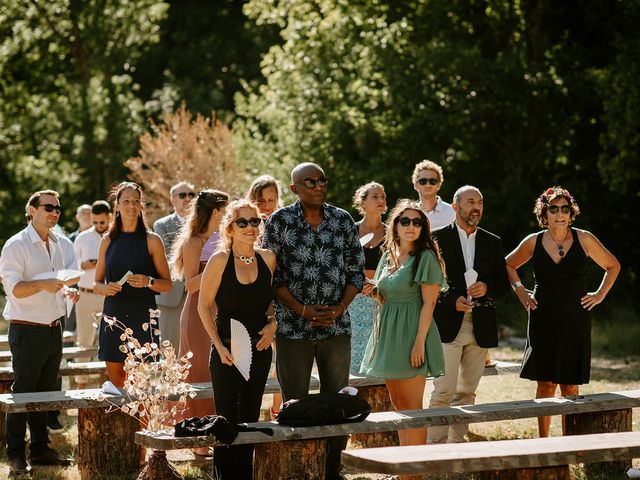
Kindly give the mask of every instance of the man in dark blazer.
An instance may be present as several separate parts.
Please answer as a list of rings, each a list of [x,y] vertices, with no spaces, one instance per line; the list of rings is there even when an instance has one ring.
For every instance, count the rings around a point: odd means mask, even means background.
[[[481,192],[475,187],[467,185],[460,188],[455,193],[452,205],[457,216],[453,223],[435,232],[446,266],[447,279],[449,286],[448,291],[440,296],[434,311],[434,316],[443,344],[445,359],[445,375],[434,380],[434,390],[431,397],[430,408],[474,404],[476,390],[483,372],[487,349],[498,345],[495,301],[509,291],[509,284],[501,238],[478,227],[483,211],[483,198]],[[429,443],[463,442],[469,425],[463,424],[449,427],[429,427]]]
[[[196,195],[193,184],[181,180],[170,188],[170,198],[171,204],[174,209],[174,213],[161,218],[154,223],[153,229],[162,239],[167,257],[171,263],[171,249],[187,219],[190,205]],[[166,293],[157,294],[156,300],[161,313],[159,323],[162,340],[169,340],[177,354],[180,343],[180,317],[186,297],[185,283],[181,280],[174,280],[172,290]]]

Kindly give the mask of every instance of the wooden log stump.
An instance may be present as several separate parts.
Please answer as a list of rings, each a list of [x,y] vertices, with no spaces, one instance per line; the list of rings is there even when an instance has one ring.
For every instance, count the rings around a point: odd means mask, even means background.
[[[168,461],[166,457],[166,452],[162,450],[154,450],[147,460],[147,464],[138,476],[136,480],[182,480],[182,477]]]
[[[91,479],[98,474],[110,474],[123,475],[138,471],[140,463],[140,448],[134,443],[135,433],[141,428],[138,420],[120,411],[110,411],[104,408],[80,408],[78,412],[78,449],[77,464],[82,480]]]
[[[268,480],[277,479],[288,480],[311,479],[325,479],[326,450],[327,438],[320,439],[272,442],[256,444],[254,460],[254,480]]]
[[[399,439],[397,431],[392,431],[388,432],[377,432],[362,434],[353,434],[351,437],[351,443],[353,447],[370,448],[389,446],[399,446]],[[385,385],[358,387],[358,395],[367,401],[372,406],[372,412],[378,412],[395,411]]]
[[[0,445],[5,445],[5,423],[6,415],[4,412],[0,412]],[[11,386],[14,381],[10,380],[8,381],[0,381],[0,394],[5,393],[11,393]]]
[[[566,435],[578,435],[598,433],[628,432],[632,431],[632,409],[624,409],[599,412],[576,414],[569,414],[565,416],[565,429]],[[622,478],[623,474],[632,466],[632,459],[621,461],[585,464],[585,472],[586,478]]]
[[[568,465],[563,466],[528,468],[511,470],[491,471],[480,472],[480,479],[483,480],[571,480],[570,470]]]

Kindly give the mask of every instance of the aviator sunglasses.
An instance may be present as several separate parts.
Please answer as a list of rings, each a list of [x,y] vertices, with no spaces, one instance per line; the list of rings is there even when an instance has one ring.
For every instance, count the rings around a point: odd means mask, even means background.
[[[421,178],[417,180],[417,182],[418,184],[423,186],[427,184],[428,183],[431,185],[435,185],[439,183],[439,180],[436,178]]]
[[[316,185],[324,189],[327,185],[328,180],[326,178],[322,177],[317,179],[306,178],[300,182],[296,182],[303,185],[308,189],[312,189],[316,187]]]
[[[256,227],[257,227],[261,224],[262,220],[262,219],[257,217],[253,217],[248,219],[240,217],[240,218],[236,219],[234,222],[238,227],[243,229],[250,225],[255,228]]]
[[[423,227],[423,222],[422,218],[417,217],[415,218],[410,218],[405,216],[399,218],[399,224],[404,227],[407,227],[412,223],[414,227],[419,228]]]
[[[196,194],[197,193],[191,192],[181,192],[176,194],[180,199],[184,199],[188,196],[190,198],[195,198]]]
[[[62,209],[60,205],[46,204],[41,204],[36,206],[36,208],[42,207],[44,208],[46,212],[50,213],[54,211],[54,209],[57,214],[60,214]]]
[[[564,214],[568,214],[572,211],[569,205],[564,205],[560,206],[556,205],[551,205],[549,206],[548,207],[548,211],[553,214],[557,214],[559,210]]]

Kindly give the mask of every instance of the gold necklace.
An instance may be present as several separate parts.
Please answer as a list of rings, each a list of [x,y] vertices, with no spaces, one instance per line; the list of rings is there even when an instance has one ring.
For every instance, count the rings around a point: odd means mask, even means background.
[[[565,255],[564,248],[563,246],[568,236],[569,232],[569,230],[568,229],[561,243],[558,243],[554,237],[550,230],[548,230],[548,232],[553,240],[557,247],[559,257],[563,257]]]

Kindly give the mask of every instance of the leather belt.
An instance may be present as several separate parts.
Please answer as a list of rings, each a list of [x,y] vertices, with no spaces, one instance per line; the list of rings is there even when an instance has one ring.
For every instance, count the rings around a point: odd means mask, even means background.
[[[13,320],[13,319],[9,321],[12,324],[26,325],[31,326],[48,327],[52,328],[54,327],[58,327],[60,324],[60,320],[58,319],[55,320],[49,324],[33,322],[29,321],[21,320]]]
[[[82,287],[78,287],[80,292],[84,292],[93,294],[94,292],[94,290],[92,289]]]

